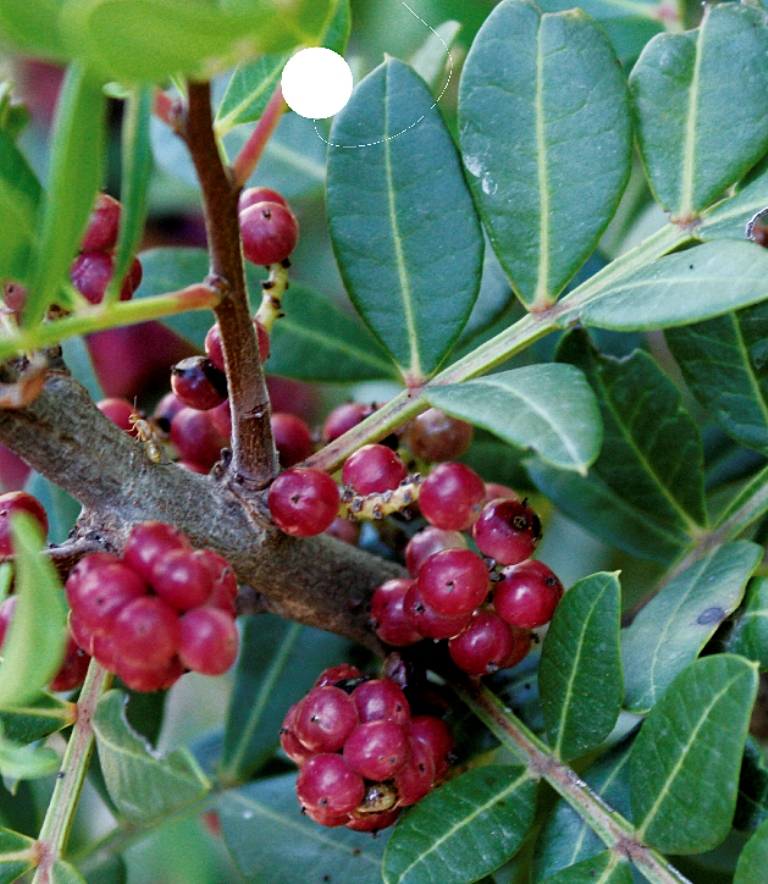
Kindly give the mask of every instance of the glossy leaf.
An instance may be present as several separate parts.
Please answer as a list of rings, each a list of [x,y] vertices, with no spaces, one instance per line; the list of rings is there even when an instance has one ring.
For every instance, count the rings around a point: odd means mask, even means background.
[[[700,435],[692,417],[681,407],[679,391],[648,354],[639,350],[620,360],[598,353],[584,332],[574,332],[563,340],[558,350],[557,358],[583,369],[597,396],[604,427],[604,437],[601,452],[592,469],[619,497],[660,525],[694,534],[706,521],[703,487],[703,453]]]
[[[3,0],[0,10],[0,36],[28,54],[49,57],[63,56],[64,49],[59,26],[59,14],[62,0]]]
[[[603,282],[596,276],[566,297],[556,308],[558,327],[565,329],[579,322],[584,325],[621,331],[645,330],[686,324],[710,318],[756,303],[768,295],[768,252],[752,243],[727,239],[708,243],[660,258],[616,282]]]
[[[233,0],[220,4],[187,3],[182,0],[81,0],[64,5],[62,23],[69,51],[106,77],[130,83],[162,80],[179,72],[203,74],[223,69],[242,58],[261,52],[279,52],[305,42],[313,42],[322,31],[329,8],[329,0],[300,0],[289,7],[275,0]]]
[[[104,694],[97,707],[93,721],[101,766],[110,796],[120,811],[130,822],[139,823],[160,818],[200,799],[210,790],[210,784],[186,747],[175,749],[164,757],[155,752],[147,742],[129,727],[125,715],[125,696],[116,689]]]
[[[733,823],[735,829],[742,831],[753,832],[768,818],[768,772],[761,748],[751,736],[747,740],[740,770],[736,808]]]
[[[465,884],[493,871],[513,856],[521,845],[533,820],[536,790],[535,782],[524,768],[511,765],[498,765],[471,770],[445,784],[413,807],[392,836],[385,854],[383,876],[385,884]]]
[[[717,203],[702,213],[701,222],[696,229],[696,237],[704,241],[720,239],[741,239],[747,236],[747,226],[754,217],[768,206],[768,171],[764,171],[743,187],[737,194]]]
[[[632,874],[628,860],[618,858],[617,854],[610,850],[606,850],[577,864],[562,870],[553,876],[546,879],[546,884],[632,884]]]
[[[23,320],[32,326],[41,320],[47,307],[56,297],[63,279],[68,276],[69,270],[102,180],[105,145],[106,103],[101,82],[89,71],[76,63],[69,67],[58,100],[48,186],[41,207],[40,228]]]
[[[4,277],[21,280],[26,278],[28,258],[34,232],[36,215],[41,193],[40,185],[10,133],[0,129],[0,212],[4,220],[3,235],[0,239],[0,272]]]
[[[650,40],[630,75],[630,86],[636,113],[639,145],[655,196],[667,211],[682,219],[690,220],[742,176],[768,149],[768,95],[763,85],[768,72],[768,25],[764,11],[754,6],[729,3],[706,9],[698,29],[680,34],[661,34]],[[738,66],[739,77],[733,77],[734,66]]]
[[[37,744],[25,745],[6,739],[0,731],[0,774],[10,782],[22,780],[31,780],[49,776],[57,771],[60,766],[60,758],[54,750],[48,747]]]
[[[739,441],[763,452],[768,452],[768,306],[764,303],[697,324],[667,330],[665,337],[691,391],[723,429]]]
[[[541,364],[521,368],[454,385],[428,389],[426,398],[433,405],[490,431],[508,443],[533,452],[544,462],[561,469],[584,473],[599,453],[602,435],[599,411],[594,394],[581,371],[567,365]]]
[[[406,64],[390,58],[358,84],[345,108],[336,116],[329,141],[327,204],[333,246],[344,282],[356,308],[405,374],[415,379],[431,376],[444,359],[466,323],[479,288],[483,248],[482,234],[452,141],[425,83]]]
[[[758,682],[756,667],[738,656],[722,654],[698,660],[680,673],[646,718],[633,747],[630,776],[633,816],[638,836],[648,845],[668,853],[698,853],[714,848],[728,833],[734,813],[740,765]]]
[[[537,838],[531,869],[531,884],[538,884],[565,869],[600,854],[605,845],[579,813],[560,797],[546,818]],[[631,819],[629,788],[629,766],[634,735],[629,735],[616,744],[583,772],[582,777],[594,793],[626,819]]]
[[[18,601],[3,647],[3,659],[0,665],[0,707],[23,705],[33,699],[56,673],[62,660],[66,638],[66,621],[67,611],[62,587],[57,574],[50,560],[39,554],[44,545],[37,524],[31,517],[23,513],[12,516],[12,533],[16,567],[15,584]]]
[[[229,709],[219,775],[226,781],[241,781],[249,776],[274,754],[279,744],[279,731],[288,708],[300,700],[311,687],[321,671],[341,660],[348,643],[337,636],[284,620],[276,615],[261,615],[243,620],[242,649],[238,660],[236,680]]]
[[[598,746],[611,732],[618,718],[623,695],[623,683],[619,645],[621,596],[617,574],[599,573],[581,580],[569,589],[556,608],[543,645],[538,677],[542,708],[548,741],[558,757],[565,762],[581,756]]]
[[[308,381],[344,382],[397,377],[397,372],[386,352],[370,332],[355,319],[307,287],[293,283],[283,299],[284,316],[274,325],[270,340],[270,356],[266,366],[269,372]]]
[[[47,693],[42,693],[24,706],[15,705],[10,708],[0,708],[0,726],[5,737],[20,743],[30,743],[73,724],[77,719],[76,705]]]
[[[520,298],[529,307],[551,304],[594,248],[616,209],[630,172],[632,139],[627,91],[617,60],[604,31],[580,11],[543,15],[529,0],[505,0],[495,8],[479,31],[464,65],[460,87],[459,118],[461,149],[470,185],[495,251]]]
[[[36,853],[34,840],[16,832],[0,827],[0,884],[11,884],[27,871],[35,866],[38,861]]]
[[[739,611],[724,644],[726,650],[745,657],[758,663],[761,671],[768,671],[768,578],[757,577],[750,581],[746,592],[744,609]]]
[[[381,860],[390,832],[385,830],[377,839],[367,838],[344,828],[327,829],[318,825],[302,814],[295,793],[295,774],[257,780],[237,790],[228,790],[217,805],[225,844],[247,884],[295,884],[300,881],[322,880],[326,874],[334,884],[381,884]]]
[[[448,84],[448,77],[452,78],[456,75],[451,50],[462,28],[461,22],[450,20],[435,27],[420,47],[411,57],[408,62],[415,71],[430,87],[434,91],[441,90],[437,93],[439,97]],[[443,78],[445,82],[440,89]]]
[[[647,712],[657,703],[677,675],[696,658],[722,622],[739,604],[750,576],[761,560],[762,552],[757,545],[747,541],[739,541],[716,547],[667,584],[638,614],[632,624],[622,632],[622,653],[626,685],[625,706],[635,712]]]
[[[761,884],[765,879],[765,871],[768,866],[768,821],[755,832],[740,854],[733,880],[735,884]]]

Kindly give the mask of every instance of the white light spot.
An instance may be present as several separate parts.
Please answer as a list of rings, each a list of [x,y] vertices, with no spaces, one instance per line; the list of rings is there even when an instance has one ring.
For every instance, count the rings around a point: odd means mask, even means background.
[[[353,79],[351,70],[344,58],[337,53],[323,47],[314,47],[299,51],[287,63],[283,71],[281,84],[284,99],[289,107],[300,116],[311,119],[323,119],[334,115],[348,103],[353,87]]]

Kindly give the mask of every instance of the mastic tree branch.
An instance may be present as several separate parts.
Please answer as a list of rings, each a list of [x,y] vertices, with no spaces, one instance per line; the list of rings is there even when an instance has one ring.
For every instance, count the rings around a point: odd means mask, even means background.
[[[377,651],[381,647],[367,625],[366,603],[372,590],[383,581],[402,574],[401,568],[327,536],[298,540],[282,534],[270,523],[266,506],[258,495],[245,501],[223,481],[227,471],[219,466],[208,476],[197,475],[169,463],[154,464],[148,458],[143,444],[120,430],[98,410],[85,389],[67,373],[61,361],[53,358],[42,394],[26,408],[0,412],[0,441],[82,504],[83,510],[72,543],[78,548],[121,549],[132,525],[145,519],[170,522],[189,535],[195,545],[210,547],[229,559],[240,581],[264,596],[269,609],[290,619],[342,634]]]

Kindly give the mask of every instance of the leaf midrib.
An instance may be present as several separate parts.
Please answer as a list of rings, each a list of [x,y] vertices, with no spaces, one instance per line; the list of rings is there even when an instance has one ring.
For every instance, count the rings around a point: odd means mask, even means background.
[[[688,111],[686,117],[684,147],[683,151],[681,175],[682,180],[681,201],[679,212],[684,218],[693,214],[693,202],[696,147],[696,134],[698,118],[701,63],[705,30],[708,18],[708,9],[705,5],[704,14],[695,43],[696,51],[693,73],[689,93]]]
[[[535,110],[537,157],[537,175],[540,203],[539,230],[539,262],[536,289],[534,295],[534,303],[545,305],[548,301],[549,253],[549,215],[550,211],[548,185],[547,153],[543,101],[544,81],[544,64],[541,43],[542,19],[537,30],[536,59],[536,90],[534,106]]]
[[[345,340],[331,337],[320,331],[315,331],[297,323],[286,316],[281,323],[283,330],[291,332],[295,335],[304,337],[310,340],[323,344],[328,347],[346,354],[357,361],[366,363],[391,375],[392,371],[390,363],[380,359],[373,353],[354,347]]]

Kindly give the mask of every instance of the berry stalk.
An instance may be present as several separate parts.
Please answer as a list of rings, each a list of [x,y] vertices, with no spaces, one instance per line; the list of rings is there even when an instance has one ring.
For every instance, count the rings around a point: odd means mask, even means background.
[[[288,109],[283,97],[280,83],[278,83],[263,113],[251,135],[239,153],[232,165],[235,183],[242,188],[255,168],[269,139],[273,133],[284,112]]]

